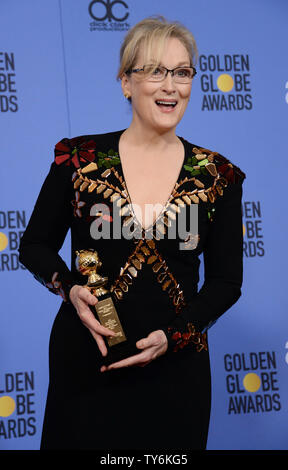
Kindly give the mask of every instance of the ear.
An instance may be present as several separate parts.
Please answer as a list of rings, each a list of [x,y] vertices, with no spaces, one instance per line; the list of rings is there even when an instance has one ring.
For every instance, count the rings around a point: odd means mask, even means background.
[[[122,90],[124,95],[129,94],[127,95],[131,96],[131,89],[130,80],[129,76],[128,76],[124,73],[121,80],[121,84]]]

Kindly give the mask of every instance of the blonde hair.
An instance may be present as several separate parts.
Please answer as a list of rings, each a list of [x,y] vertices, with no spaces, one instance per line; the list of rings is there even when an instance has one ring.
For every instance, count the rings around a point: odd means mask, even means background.
[[[145,62],[151,62],[152,58],[154,64],[159,65],[165,43],[168,38],[176,38],[180,40],[185,47],[189,55],[191,66],[195,66],[198,58],[198,52],[196,42],[191,32],[184,26],[177,22],[169,22],[162,16],[147,18],[137,23],[134,27],[130,29],[125,37],[120,50],[120,65],[118,70],[117,79],[121,79],[124,73],[135,65],[140,46],[144,45]]]

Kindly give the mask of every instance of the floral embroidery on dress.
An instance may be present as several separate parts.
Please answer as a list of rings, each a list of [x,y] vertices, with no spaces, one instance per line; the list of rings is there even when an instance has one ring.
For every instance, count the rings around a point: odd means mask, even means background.
[[[188,157],[184,168],[191,176],[187,176],[176,182],[172,192],[162,212],[151,228],[152,237],[157,240],[163,238],[169,226],[176,218],[176,214],[180,212],[184,206],[195,204],[199,204],[201,201],[207,204],[207,216],[209,221],[213,222],[215,211],[215,202],[218,197],[223,195],[223,190],[231,183],[236,182],[240,179],[245,177],[244,173],[227,159],[218,153],[203,148],[193,147],[192,155]],[[137,236],[142,229],[135,216],[127,188],[123,177],[114,167],[120,163],[120,155],[111,148],[108,153],[98,152],[98,156],[97,163],[93,162],[82,168],[78,168],[74,173],[72,177],[74,184],[74,189],[80,188],[80,192],[87,189],[89,193],[94,191],[99,194],[103,193],[104,199],[109,198],[111,203],[117,200],[117,205],[119,208],[119,215],[125,217],[125,225],[134,221],[135,225],[135,235]],[[87,174],[96,170],[101,167],[107,168],[100,174],[104,179],[97,178],[93,179],[88,177]],[[119,183],[118,187],[108,181],[110,175],[115,177]],[[213,177],[212,181],[205,181],[205,185],[201,179],[202,175],[209,175]]]
[[[38,274],[33,274],[34,278],[47,288],[53,293],[62,297],[65,302],[67,302],[68,298],[63,286],[63,281],[56,280],[59,274],[58,272],[54,272],[53,276],[52,277],[51,282],[47,282]],[[70,281],[66,281],[66,286],[67,288],[71,287],[72,283]]]
[[[80,193],[81,192],[77,191],[75,193],[75,200],[72,200],[71,203],[73,205],[74,209],[73,214],[74,212],[74,216],[82,217],[81,208],[86,205],[86,203],[82,201],[80,201]]]
[[[204,148],[193,147],[192,155],[187,158],[187,164],[184,165],[185,170],[191,174],[192,178],[188,179],[192,181],[194,176],[194,182],[200,189],[191,193],[182,191],[182,198],[187,204],[190,201],[185,197],[186,193],[194,203],[199,203],[199,197],[202,201],[207,202],[207,215],[210,222],[214,221],[215,209],[214,204],[218,196],[223,196],[223,189],[227,187],[229,183],[236,183],[243,180],[246,176],[237,166],[232,164],[229,160],[220,154]],[[200,175],[209,175],[214,177],[214,182],[212,186],[205,188],[205,185],[200,181],[195,178]],[[180,183],[181,184],[185,183],[185,179]]]
[[[58,273],[59,272],[55,272],[52,277],[52,278],[51,282],[47,283],[46,282],[46,287],[57,295],[61,295],[61,297],[65,300],[67,300],[67,298],[62,286],[62,282],[58,280],[57,281]]]
[[[206,175],[210,174],[213,176],[217,176],[217,170],[215,164],[213,163],[214,159],[215,152],[209,151],[209,155],[201,151],[205,149],[202,149],[194,147],[193,152],[194,155],[190,155],[187,159],[187,164],[184,165],[184,168],[191,173],[192,176],[195,176],[203,174]]]
[[[93,140],[86,141],[85,137],[75,137],[77,138],[68,139],[66,138],[57,143],[55,147],[55,164],[59,165],[64,163],[69,166],[70,166],[72,162],[76,169],[80,168],[80,161],[85,162],[91,162],[95,160],[95,149],[96,145]]]
[[[97,157],[98,155],[98,160],[97,160],[99,168],[103,166],[106,168],[110,168],[113,166],[120,164],[120,159],[119,154],[112,149],[110,149],[107,154],[106,154],[102,152],[98,152]]]
[[[229,182],[232,183],[238,182],[239,180],[244,179],[246,175],[237,166],[232,164],[229,160],[217,152],[214,152],[208,149],[202,148],[193,147],[193,155],[189,156],[187,160],[187,164],[184,165],[184,168],[191,173],[192,176],[202,175],[200,174],[207,175],[216,176],[220,174],[223,177]]]
[[[168,328],[168,331],[171,335],[171,339],[175,344],[172,351],[176,352],[180,349],[182,349],[189,344],[194,344],[197,352],[201,352],[203,349],[207,351],[208,350],[207,339],[207,335],[205,332],[204,334],[197,332],[195,326],[191,322],[187,323],[188,331],[182,332],[175,330],[171,327]]]
[[[83,168],[81,168],[74,172],[72,176],[72,181],[75,189],[79,189],[80,193],[87,189],[88,193],[91,193],[95,191],[96,194],[102,194],[104,199],[110,200],[110,202],[115,202],[120,212],[122,209],[124,204],[128,203],[128,195],[125,183],[122,177],[114,167],[110,166],[109,158],[107,163],[104,164],[109,166],[101,174],[101,178],[97,178],[93,179],[88,177],[87,174],[98,169],[98,165],[94,162],[89,164]],[[120,187],[111,183],[106,179],[111,175],[113,175],[119,183]]]

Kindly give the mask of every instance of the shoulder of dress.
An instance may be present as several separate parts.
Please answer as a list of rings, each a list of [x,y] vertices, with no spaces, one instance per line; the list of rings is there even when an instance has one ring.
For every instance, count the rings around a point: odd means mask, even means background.
[[[71,138],[66,137],[60,140],[55,146],[54,152],[55,158],[55,163],[58,165],[63,165],[69,166],[73,165],[76,169],[80,168],[84,165],[94,162],[100,158],[105,156],[105,149],[114,142],[118,134],[123,131],[117,131],[101,134],[82,135]],[[114,150],[110,149],[107,154],[112,154]]]
[[[194,164],[194,168],[200,166],[213,176],[220,175],[218,176],[223,177],[230,183],[242,183],[246,177],[246,175],[237,165],[233,164],[230,160],[219,153],[203,147],[189,143],[191,147],[191,153],[190,160]]]

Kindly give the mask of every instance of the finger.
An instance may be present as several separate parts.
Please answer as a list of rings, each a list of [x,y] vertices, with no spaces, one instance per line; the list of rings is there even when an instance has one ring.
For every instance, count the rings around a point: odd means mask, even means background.
[[[111,337],[111,336],[115,337],[116,335],[116,333],[114,331],[107,328],[103,326],[98,322],[95,326],[95,328],[93,324],[93,330],[94,328],[95,332],[107,337]]]
[[[123,361],[122,361],[117,363],[111,364],[111,368],[110,366],[102,366],[100,370],[102,372],[104,372],[116,368],[114,369],[120,368],[120,366],[121,362],[123,363]],[[152,359],[151,359],[144,362],[140,362],[136,364],[130,364],[133,365],[138,365],[139,367],[143,367],[152,362]],[[127,365],[124,367],[128,367]],[[123,365],[121,366],[122,368],[123,366]]]
[[[116,334],[114,331],[107,328],[100,324],[100,322],[96,319],[94,315],[88,307],[82,307],[79,311],[78,313],[81,320],[87,328],[91,329],[97,333],[106,336],[115,336]]]
[[[137,348],[141,349],[145,349],[156,345],[154,344],[157,344],[157,342],[155,342],[155,337],[153,340],[153,337],[145,337],[147,338],[142,338],[142,339],[136,342],[136,344]]]
[[[91,305],[95,305],[98,301],[97,297],[91,293],[90,289],[88,286],[83,286],[84,288],[85,289],[81,289],[79,293],[79,298],[84,301],[90,304]]]
[[[106,370],[119,369],[117,368],[127,367],[143,363],[147,361],[147,354],[146,354],[143,352],[120,361],[113,363],[108,366],[107,366]]]
[[[93,337],[96,341],[99,349],[103,357],[107,355],[107,348],[105,343],[101,335],[100,335],[96,333],[91,329],[89,329],[89,330]]]
[[[151,333],[145,338],[143,338],[136,342],[136,346],[140,349],[144,349],[152,347],[156,347],[160,346],[163,342],[163,334],[165,338],[166,341],[166,338],[165,333],[160,331],[161,330],[158,330]]]

